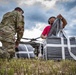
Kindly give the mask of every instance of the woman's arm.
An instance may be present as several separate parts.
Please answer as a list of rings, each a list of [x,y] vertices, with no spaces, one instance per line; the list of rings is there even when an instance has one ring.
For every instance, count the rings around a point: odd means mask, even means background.
[[[63,28],[66,26],[67,22],[65,18],[60,14],[56,17],[59,18],[62,20],[63,24]]]

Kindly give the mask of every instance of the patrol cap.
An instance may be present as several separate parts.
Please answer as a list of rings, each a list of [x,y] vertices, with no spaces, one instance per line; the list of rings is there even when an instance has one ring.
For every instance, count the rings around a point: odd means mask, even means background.
[[[21,9],[23,8],[17,7],[13,10],[21,10],[22,12],[23,13],[25,12]]]

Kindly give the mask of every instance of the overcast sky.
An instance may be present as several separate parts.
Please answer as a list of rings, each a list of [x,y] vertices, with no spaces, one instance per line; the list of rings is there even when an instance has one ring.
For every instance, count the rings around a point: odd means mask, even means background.
[[[0,21],[1,21],[3,14],[10,11],[14,10],[15,7],[20,7],[24,10],[25,22],[25,29],[24,36],[22,37],[35,38],[40,36],[42,31],[47,24],[48,26],[48,22],[47,22],[49,17],[52,16],[57,16],[58,14],[62,14],[66,19],[68,23],[64,30],[68,36],[76,36],[76,0],[0,0]]]

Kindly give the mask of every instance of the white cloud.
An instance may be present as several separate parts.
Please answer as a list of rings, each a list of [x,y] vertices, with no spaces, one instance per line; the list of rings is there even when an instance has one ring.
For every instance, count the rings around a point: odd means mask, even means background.
[[[33,5],[35,2],[35,0],[20,0],[18,1],[17,1],[19,5],[23,5],[24,4],[29,5]]]
[[[47,24],[43,23],[37,23],[35,29],[38,29],[42,31],[45,27]]]
[[[64,2],[72,2],[76,0],[57,0],[55,1]]]
[[[17,1],[18,5],[19,5],[23,6],[24,4],[30,6],[28,5],[33,5],[37,3],[39,3],[45,7],[46,8],[53,8],[51,7],[55,6],[55,4],[57,0],[19,0]]]
[[[9,1],[4,0],[0,0],[0,3],[4,5],[5,4],[9,4]]]
[[[76,19],[72,21],[75,25],[76,23]]]
[[[31,38],[36,38],[40,36],[42,32],[42,31],[46,25],[45,23],[37,23],[35,27],[30,30],[25,29],[24,36],[22,37]]]
[[[72,12],[68,14],[73,15],[75,15],[76,17],[76,6],[72,8],[69,12]]]
[[[43,6],[44,5],[47,9],[48,7],[48,9],[54,7],[56,2],[56,0],[52,0],[50,1],[45,1],[41,2]]]
[[[41,32],[39,29],[35,29],[31,30],[25,30],[24,32],[24,36],[22,37],[31,38],[36,38],[40,36]]]

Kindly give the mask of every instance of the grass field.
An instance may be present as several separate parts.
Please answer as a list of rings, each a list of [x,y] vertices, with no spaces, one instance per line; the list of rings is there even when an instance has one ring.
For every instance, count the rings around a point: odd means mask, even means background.
[[[7,59],[0,59],[0,75],[76,75],[76,61],[70,60],[55,61],[51,60],[46,60],[48,61],[44,60],[40,59],[41,60],[37,59],[12,59],[8,61]]]

